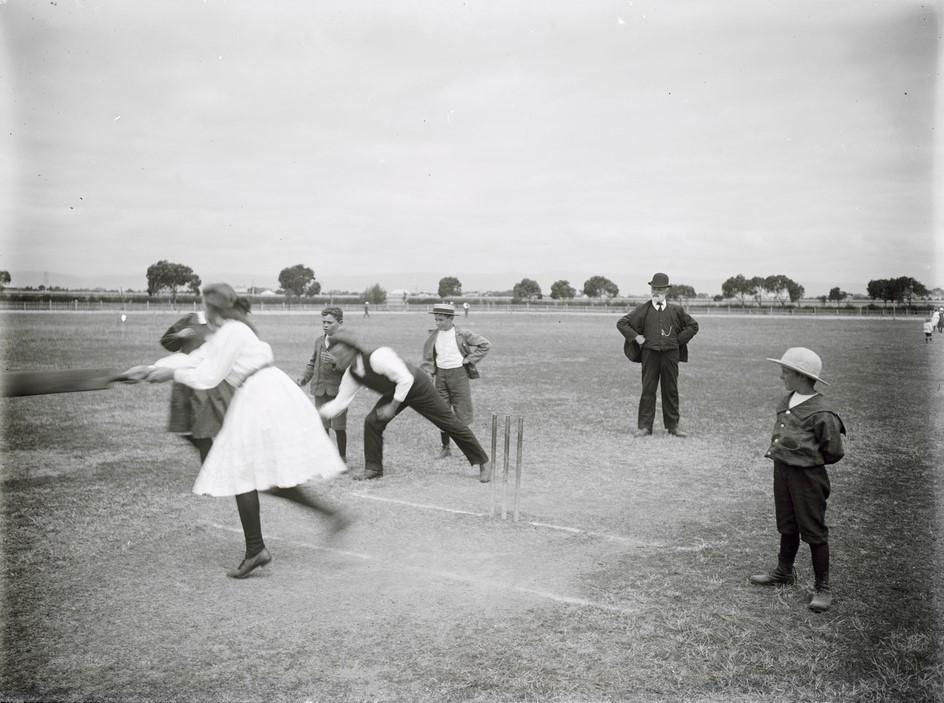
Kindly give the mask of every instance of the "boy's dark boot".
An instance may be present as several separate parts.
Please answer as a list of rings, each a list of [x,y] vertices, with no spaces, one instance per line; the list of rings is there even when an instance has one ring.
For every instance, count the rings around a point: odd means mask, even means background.
[[[815,579],[814,594],[808,606],[813,612],[824,612],[830,608],[832,600],[829,584],[829,550],[828,543],[810,545]]]
[[[756,585],[768,585],[772,586],[793,585],[796,581],[796,573],[793,565],[780,561],[775,569],[767,573],[751,575],[749,578],[749,582]]]
[[[824,579],[815,581],[814,594],[808,606],[810,610],[818,613],[827,611],[831,607],[832,597],[828,581],[828,576]]]

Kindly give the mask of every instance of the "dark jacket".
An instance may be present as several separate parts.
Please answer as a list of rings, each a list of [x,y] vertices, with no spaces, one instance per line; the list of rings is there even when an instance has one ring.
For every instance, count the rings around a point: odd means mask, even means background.
[[[201,346],[209,334],[209,326],[205,323],[200,323],[198,313],[191,313],[177,320],[160,338],[160,345],[168,351],[188,354]],[[193,335],[188,337],[179,337],[178,333],[188,328],[193,330]]]
[[[317,397],[324,395],[336,396],[343,372],[337,369],[330,357],[325,355],[326,350],[324,342],[324,335],[320,335],[315,343],[313,354],[298,385],[303,385],[311,381],[310,389],[312,396]]]
[[[643,348],[663,350],[662,339],[652,333],[651,329],[647,330],[648,316],[657,314],[651,302],[647,301],[638,305],[617,322],[617,328],[626,340],[624,351],[632,359],[625,347],[631,347],[635,338],[639,334],[647,335]],[[688,353],[687,344],[699,330],[698,323],[678,305],[667,304],[662,314],[670,332],[666,340],[671,348],[677,347],[679,351],[679,361],[688,362]]]
[[[796,467],[812,467],[837,463],[844,455],[842,436],[847,432],[842,421],[820,393],[789,409],[790,392],[779,403],[770,446],[765,456]]]
[[[491,347],[491,343],[486,338],[471,331],[454,326],[452,329],[455,333],[458,348],[463,357],[463,365],[469,378],[480,378],[476,366],[486,355]],[[423,357],[421,368],[433,377],[436,372],[436,360],[435,343],[439,332],[438,328],[432,330],[424,344]]]

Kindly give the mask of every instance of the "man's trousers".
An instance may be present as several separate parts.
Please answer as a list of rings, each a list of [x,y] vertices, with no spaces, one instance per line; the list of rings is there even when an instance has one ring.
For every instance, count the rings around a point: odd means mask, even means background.
[[[404,401],[397,410],[397,414],[409,407],[427,419],[453,440],[472,465],[480,465],[488,461],[488,456],[469,427],[459,420],[434,387],[432,379],[425,373],[417,371],[414,375],[414,382]],[[369,473],[383,473],[383,433],[390,420],[381,420],[377,415],[377,408],[392,402],[392,393],[380,398],[365,418],[364,431],[365,471]]]
[[[637,428],[652,431],[655,415],[657,386],[661,388],[663,423],[666,430],[675,430],[680,422],[678,388],[679,354],[678,349],[662,351],[656,351],[642,347],[642,391],[639,403]]]

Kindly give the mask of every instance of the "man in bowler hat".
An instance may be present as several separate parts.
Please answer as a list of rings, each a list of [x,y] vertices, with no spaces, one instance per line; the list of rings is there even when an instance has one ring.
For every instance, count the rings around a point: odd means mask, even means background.
[[[687,436],[679,427],[678,369],[679,361],[688,362],[687,344],[699,330],[698,323],[678,305],[669,305],[665,300],[670,287],[668,275],[660,272],[655,274],[649,283],[651,292],[650,300],[640,304],[617,322],[617,328],[629,344],[635,343],[641,346],[642,391],[639,403],[636,437],[651,436],[655,414],[657,388],[661,387],[663,422],[668,433],[678,437]]]

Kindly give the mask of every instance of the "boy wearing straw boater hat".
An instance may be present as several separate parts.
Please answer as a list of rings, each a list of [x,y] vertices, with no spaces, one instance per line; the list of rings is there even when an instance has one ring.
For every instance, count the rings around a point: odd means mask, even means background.
[[[814,389],[816,381],[828,385],[820,376],[823,362],[816,353],[807,348],[795,347],[787,350],[780,359],[767,358],[781,367],[780,376],[788,393],[778,406],[771,444],[765,456],[774,460],[774,496],[777,527],[781,539],[777,566],[772,572],[750,576],[749,581],[757,585],[792,585],[797,578],[793,565],[801,539],[810,545],[815,580],[814,593],[808,607],[815,612],[828,611],[832,600],[829,583],[828,529],[825,522],[825,514],[831,486],[825,466],[838,462],[844,455],[842,435],[846,433],[842,420],[823,396]]]
[[[471,425],[473,417],[470,380],[480,376],[476,366],[487,354],[491,346],[489,340],[469,330],[454,326],[455,307],[448,303],[434,304],[431,312],[436,324],[424,344],[421,368],[434,378],[436,390],[453,410],[459,420],[467,425]],[[448,434],[441,431],[441,444],[440,459],[448,457],[451,453]]]

